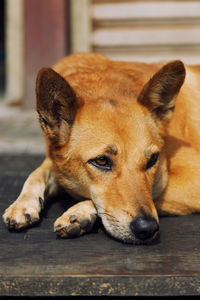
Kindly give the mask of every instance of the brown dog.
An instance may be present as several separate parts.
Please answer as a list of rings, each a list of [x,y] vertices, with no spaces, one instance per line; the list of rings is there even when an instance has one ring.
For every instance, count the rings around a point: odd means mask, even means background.
[[[44,194],[52,194],[60,184],[73,196],[84,200],[73,206],[57,219],[54,226],[56,232],[62,237],[78,236],[91,230],[98,215],[102,220],[104,227],[111,236],[128,243],[145,243],[152,240],[157,234],[159,228],[158,221],[158,213],[177,214],[186,214],[200,211],[200,66],[186,67],[186,75],[183,62],[177,61],[166,64],[153,64],[118,62],[111,61],[98,54],[76,54],[63,59],[56,64],[53,69],[45,68],[39,72],[36,85],[37,107],[40,123],[47,143],[47,157],[41,166],[29,176],[18,199],[5,211],[3,218],[8,228],[19,229],[37,221],[44,202]]]

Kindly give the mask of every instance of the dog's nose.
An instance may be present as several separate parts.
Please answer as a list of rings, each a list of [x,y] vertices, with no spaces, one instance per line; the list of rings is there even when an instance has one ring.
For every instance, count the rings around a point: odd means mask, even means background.
[[[153,237],[158,230],[159,230],[159,226],[156,220],[151,216],[140,216],[130,223],[131,230],[137,239],[143,240],[143,241]]]

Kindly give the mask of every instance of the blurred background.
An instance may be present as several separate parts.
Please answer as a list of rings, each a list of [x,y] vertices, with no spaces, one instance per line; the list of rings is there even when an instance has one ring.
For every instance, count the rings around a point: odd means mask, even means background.
[[[35,111],[35,81],[38,70],[45,66],[51,66],[59,59],[71,53],[92,51],[102,53],[113,59],[151,62],[165,60],[181,59],[187,64],[200,64],[200,1],[174,0],[175,1],[126,0],[0,0],[0,153],[44,153],[45,147],[38,123]]]

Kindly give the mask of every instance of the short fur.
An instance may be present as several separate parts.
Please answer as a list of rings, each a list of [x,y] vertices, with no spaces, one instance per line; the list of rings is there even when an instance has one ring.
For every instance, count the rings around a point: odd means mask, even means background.
[[[37,103],[37,109],[41,126],[47,145],[47,156],[42,165],[31,174],[25,183],[19,198],[5,211],[3,218],[8,227],[17,229],[25,227],[39,220],[39,214],[44,204],[44,195],[54,193],[61,184],[71,195],[82,200],[57,219],[54,225],[56,233],[63,237],[78,236],[91,230],[97,217],[101,218],[106,231],[112,236],[122,241],[130,243],[139,243],[146,242],[136,236],[132,224],[138,217],[149,216],[158,222],[158,214],[188,214],[200,212],[200,75],[200,66],[189,66],[185,67],[181,61],[176,61],[165,64],[152,64],[112,61],[99,54],[74,54],[59,61],[52,69],[44,68],[39,72],[36,83]],[[109,160],[110,165],[106,164],[105,157]],[[108,169],[102,168],[101,164],[106,165]],[[157,235],[153,233],[150,241]],[[159,157],[155,162],[155,155]]]

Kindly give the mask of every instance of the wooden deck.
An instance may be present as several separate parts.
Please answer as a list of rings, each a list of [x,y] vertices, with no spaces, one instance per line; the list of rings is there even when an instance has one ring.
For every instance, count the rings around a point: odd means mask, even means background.
[[[0,296],[35,296],[100,295],[131,296],[135,295],[146,296],[163,296],[200,295],[200,215],[165,218],[161,218],[161,233],[159,242],[149,246],[136,246],[123,244],[112,239],[104,233],[101,227],[97,231],[79,238],[71,239],[57,239],[53,231],[53,222],[66,208],[68,204],[62,197],[57,201],[50,201],[42,217],[41,224],[17,233],[7,231],[1,219],[0,228]],[[2,216],[4,210],[17,196],[27,175],[42,161],[42,156],[0,156],[0,211]]]

